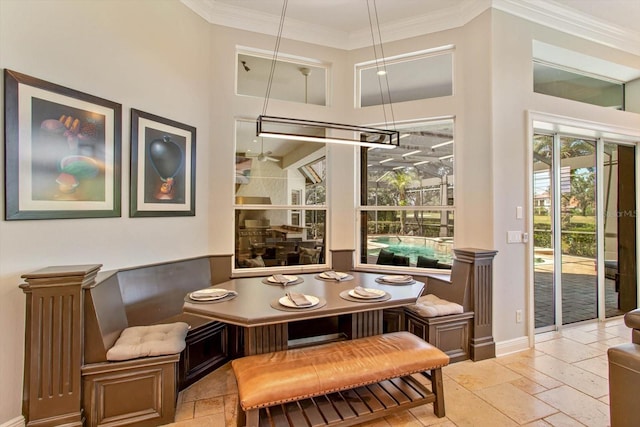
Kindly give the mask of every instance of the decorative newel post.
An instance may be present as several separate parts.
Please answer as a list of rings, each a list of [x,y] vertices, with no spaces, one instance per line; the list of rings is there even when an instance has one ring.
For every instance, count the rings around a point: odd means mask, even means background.
[[[473,332],[470,345],[470,356],[473,361],[483,360],[495,357],[495,343],[492,334],[492,264],[497,251],[471,248],[465,248],[461,249],[453,249],[457,260],[471,264],[470,275],[472,294],[472,305],[474,313],[474,319]]]
[[[26,426],[46,427],[63,425],[68,426],[82,426],[84,421],[81,405],[81,369],[83,354],[83,313],[82,288],[93,283],[101,265],[51,266],[22,276],[26,283],[20,285],[26,296],[25,353],[23,402],[23,414],[26,420]]]

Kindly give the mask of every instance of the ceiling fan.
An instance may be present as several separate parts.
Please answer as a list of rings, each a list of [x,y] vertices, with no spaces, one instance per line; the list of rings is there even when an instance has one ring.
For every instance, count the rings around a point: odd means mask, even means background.
[[[264,149],[263,140],[261,137],[261,149],[260,153],[256,156],[257,160],[261,162],[271,161],[274,162],[279,162],[280,160],[274,157],[269,156],[273,153],[270,151],[265,152]]]

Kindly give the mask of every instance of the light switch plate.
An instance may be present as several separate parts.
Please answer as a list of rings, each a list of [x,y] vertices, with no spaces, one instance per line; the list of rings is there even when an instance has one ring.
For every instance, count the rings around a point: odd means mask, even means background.
[[[522,241],[522,232],[520,231],[508,231],[507,234],[507,243],[521,243]]]

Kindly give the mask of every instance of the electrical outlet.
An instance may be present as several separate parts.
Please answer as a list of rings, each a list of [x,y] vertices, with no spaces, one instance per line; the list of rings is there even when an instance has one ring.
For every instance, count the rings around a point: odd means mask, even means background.
[[[522,321],[522,310],[516,310],[516,323],[521,323]]]

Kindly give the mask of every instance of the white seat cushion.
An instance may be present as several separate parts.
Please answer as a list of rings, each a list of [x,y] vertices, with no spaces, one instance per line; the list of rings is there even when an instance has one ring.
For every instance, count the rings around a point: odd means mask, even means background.
[[[187,323],[181,322],[174,323],[131,327],[124,329],[113,347],[108,350],[107,355],[107,360],[112,361],[119,361],[151,356],[156,356],[174,354],[180,353],[185,347],[185,338],[189,327]]]
[[[459,304],[447,301],[432,294],[429,294],[418,298],[416,304],[407,306],[407,308],[423,317],[433,317],[463,313],[463,307]]]

